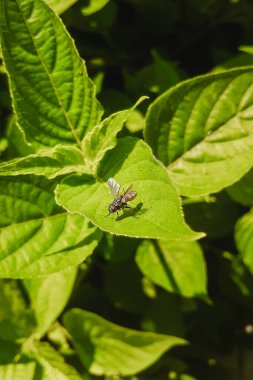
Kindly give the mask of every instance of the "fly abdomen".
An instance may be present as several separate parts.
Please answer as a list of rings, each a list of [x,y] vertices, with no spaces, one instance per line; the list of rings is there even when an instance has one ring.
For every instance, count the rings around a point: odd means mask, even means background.
[[[110,204],[108,208],[109,212],[109,213],[113,213],[125,207],[126,205],[126,201],[124,200],[124,196],[122,195],[114,199],[114,201]]]

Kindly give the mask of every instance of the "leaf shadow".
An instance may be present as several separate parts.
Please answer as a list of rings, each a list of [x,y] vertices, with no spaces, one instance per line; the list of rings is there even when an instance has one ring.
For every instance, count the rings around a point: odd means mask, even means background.
[[[133,217],[138,218],[138,216],[136,216],[138,213],[143,214],[147,212],[147,210],[146,208],[142,208],[143,204],[143,202],[139,202],[134,208],[132,207],[128,209],[123,209],[123,214],[119,216],[118,216],[116,220],[119,221],[123,220],[129,217]]]
[[[156,249],[157,256],[163,269],[163,270],[168,278],[174,290],[180,294],[180,290],[177,283],[174,275],[173,274],[173,273],[169,267],[168,264],[165,259],[164,256],[163,252],[159,245],[157,241],[154,241],[155,251]]]
[[[102,161],[98,168],[98,173],[99,177],[104,178],[114,177],[122,168],[126,160],[128,160],[135,147],[138,142],[137,138],[127,137],[129,138],[120,139],[118,140],[116,148],[112,150],[107,151]],[[128,144],[125,144],[126,139],[128,142]]]

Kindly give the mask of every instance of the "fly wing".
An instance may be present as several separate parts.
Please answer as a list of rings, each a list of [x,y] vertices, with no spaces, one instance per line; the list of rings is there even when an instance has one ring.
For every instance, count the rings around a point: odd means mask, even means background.
[[[108,185],[111,192],[114,197],[117,197],[119,193],[120,189],[120,185],[112,178],[109,178],[108,181]]]
[[[124,193],[125,194],[129,193],[132,189],[132,186],[134,185],[131,184]]]

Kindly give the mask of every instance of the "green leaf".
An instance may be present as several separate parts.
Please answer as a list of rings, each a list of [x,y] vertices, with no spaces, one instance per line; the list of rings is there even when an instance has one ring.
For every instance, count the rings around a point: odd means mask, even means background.
[[[64,358],[47,343],[45,342],[40,342],[37,346],[35,346],[36,350],[34,356],[39,364],[42,368],[42,380],[81,380],[82,378],[75,369],[71,366],[64,362]]]
[[[37,322],[36,334],[39,338],[44,335],[50,326],[57,318],[63,310],[68,301],[73,288],[77,272],[77,268],[75,267],[44,277],[22,280],[28,293]]]
[[[0,368],[2,364],[7,364],[13,362],[14,362],[15,359],[20,352],[20,342],[11,341],[7,340],[4,340],[0,338]]]
[[[18,282],[14,280],[0,280],[0,303],[1,307],[0,318],[0,335],[1,339],[9,340],[14,342],[27,337],[31,335],[36,326],[35,319],[32,310],[28,306],[26,300]]]
[[[227,192],[229,195],[233,200],[246,206],[253,206],[253,169],[252,169],[237,182],[233,185],[227,188]]]
[[[247,213],[241,218],[238,221],[235,228],[235,240],[237,248],[241,256],[243,261],[253,275],[253,210],[251,210],[251,211]]]
[[[240,255],[236,255],[226,251],[220,256],[216,266],[220,268],[217,272],[217,276],[219,283],[219,287],[224,295],[235,302],[242,302],[244,305],[251,304],[252,300],[253,292],[253,278],[248,269],[244,264]]]
[[[210,238],[215,238],[227,235],[233,231],[236,220],[242,215],[241,207],[230,199],[226,193],[227,192],[223,191],[216,194],[205,201],[202,198],[202,201],[198,200],[194,198],[189,198],[184,200],[184,210],[186,222],[195,230],[201,229]],[[185,202],[189,202],[188,204]]]
[[[253,46],[243,45],[244,46],[240,46],[239,49],[240,51],[253,55]]]
[[[6,134],[8,139],[8,152],[7,159],[16,157],[25,156],[32,154],[34,154],[36,151],[31,144],[28,144],[25,139],[23,133],[16,123],[16,119],[14,115],[12,115],[9,119],[8,121]]]
[[[145,138],[152,148],[155,154],[168,168],[169,175],[181,194],[188,196],[202,195],[217,192],[239,180],[253,166],[253,142],[252,133],[253,89],[252,85],[253,67],[248,67],[215,74],[209,74],[183,82],[171,89],[155,100],[149,109],[147,116],[147,122],[145,132]]]
[[[183,301],[177,295],[163,291],[159,291],[156,296],[149,305],[144,315],[144,319],[142,322],[142,326],[143,328],[153,332],[157,332],[165,334],[174,335],[178,337],[184,337],[184,325],[182,309],[181,305]]]
[[[95,13],[103,8],[110,0],[89,0],[88,5],[82,7],[81,11],[84,16],[87,16],[92,14]]]
[[[23,379],[30,380],[34,380],[35,378],[36,366],[36,362],[34,361],[28,361],[30,362],[1,365],[0,366],[0,376],[1,380],[25,380]]]
[[[117,375],[128,376],[135,374],[143,370],[152,364],[160,358],[164,352],[176,345],[186,344],[185,340],[172,336],[138,331],[125,328],[109,322],[96,314],[79,309],[73,309],[64,314],[64,324],[73,338],[73,342],[83,363],[90,373],[100,376],[104,375],[109,376]]]
[[[112,89],[103,89],[100,94],[99,98],[104,107],[105,113],[107,117],[114,113],[118,112],[118,110],[126,109],[131,108],[132,104],[132,102],[128,96],[123,92],[118,90]]]
[[[197,380],[197,378],[187,374],[183,374],[180,376],[180,380]]]
[[[135,133],[140,131],[144,129],[145,123],[145,119],[141,112],[137,110],[134,110],[128,118],[126,122],[126,127],[131,133]]]
[[[47,146],[54,147],[57,143],[66,145],[75,144],[81,145],[81,141],[86,132],[99,122],[101,115],[101,107],[95,97],[95,87],[88,77],[84,63],[79,56],[72,39],[71,39],[61,21],[42,0],[0,0],[0,32],[2,51],[5,64],[9,77],[11,91],[18,124],[23,130],[28,141],[38,148]]]
[[[3,138],[0,138],[0,156],[5,152],[8,147],[8,141],[5,137],[1,137]]]
[[[92,80],[96,88],[96,94],[98,94],[102,91],[104,79],[104,75],[105,75],[104,71],[100,71],[92,77]]]
[[[80,215],[70,215],[60,209],[55,203],[53,192],[55,184],[43,178],[39,177],[21,176],[21,177],[0,178],[0,206],[1,210],[0,221],[0,277],[9,277],[16,278],[33,277],[45,275],[56,272],[78,264],[91,254],[100,239],[101,233]]]
[[[144,293],[142,287],[142,277],[133,260],[129,261],[125,261],[117,263],[111,263],[106,267],[104,279],[104,285],[105,293],[107,297],[110,301],[117,309],[122,309],[134,313],[142,313],[145,309],[147,305],[148,301],[147,297]]]
[[[48,5],[58,14],[60,14],[64,12],[69,8],[75,3],[79,0],[45,0]]]
[[[82,143],[82,147],[88,167],[91,168],[91,171],[95,172],[98,165],[107,151],[115,147],[117,143],[116,137],[119,131],[123,128],[123,124],[131,113],[146,97],[141,97],[131,109],[126,110],[118,112],[113,114],[107,118],[100,124],[94,127],[85,137]]]
[[[98,176],[102,182],[98,182],[90,175],[72,175],[63,180],[55,189],[57,202],[70,212],[79,213],[84,215],[103,230],[119,235],[123,235],[135,237],[142,237],[187,240],[196,239],[204,235],[200,233],[195,233],[184,223],[180,199],[171,182],[162,164],[153,157],[150,148],[141,140],[129,137],[118,140],[116,148],[111,151],[107,152],[98,170]],[[126,211],[115,220],[114,216],[107,217],[109,204],[113,201],[106,180],[112,176],[126,190],[129,185],[133,184],[133,190],[137,192],[137,198],[131,204],[133,208]]]
[[[169,241],[160,241],[156,242],[144,241],[139,247],[136,254],[136,262],[143,274],[156,284],[162,287],[169,292],[174,292],[186,297],[195,297],[193,296],[203,297],[207,295],[206,284],[207,283],[205,262],[201,248],[197,242],[182,242],[167,240]]]
[[[179,74],[177,70],[175,65],[169,61],[164,59],[158,54],[156,50],[152,50],[151,53],[152,54],[154,71],[156,82],[159,89],[159,93],[163,92],[173,85],[177,84],[180,80]]]
[[[41,150],[37,153],[26,156],[21,158],[17,158],[11,161],[8,161],[0,164],[0,176],[13,176],[30,174],[39,175],[43,175],[49,178],[53,178],[57,176],[67,174],[73,172],[87,172],[88,169],[84,162],[84,158],[80,150],[73,146],[57,146],[54,148],[45,150]]]

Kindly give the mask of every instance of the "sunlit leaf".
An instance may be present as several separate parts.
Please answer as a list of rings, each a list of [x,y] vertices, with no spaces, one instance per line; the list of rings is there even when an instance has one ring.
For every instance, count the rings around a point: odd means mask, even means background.
[[[79,0],[45,0],[47,4],[51,6],[51,8],[53,8],[56,13],[60,14],[67,10],[70,7]]]
[[[185,81],[174,87],[155,100],[148,111],[145,138],[152,148],[155,154],[168,168],[169,175],[182,195],[193,196],[217,192],[239,180],[253,165],[253,130],[252,126],[253,110],[253,88],[252,84],[253,72],[253,67],[248,67],[215,74],[210,74]]]
[[[141,140],[128,137],[119,140],[116,148],[106,154],[98,169],[98,176],[101,182],[96,181],[91,175],[72,175],[63,180],[56,188],[56,196],[57,202],[70,212],[79,213],[85,216],[102,229],[118,235],[124,235],[128,236],[186,240],[192,240],[204,236],[200,233],[195,233],[184,223],[180,199],[163,165],[153,157],[149,147]],[[108,177],[112,177],[126,190],[131,183],[138,197],[131,203],[132,209],[122,212],[116,221],[114,215],[107,216],[109,204],[113,201],[107,183]]]
[[[206,271],[204,258],[201,248],[197,242],[162,241],[154,242],[144,241],[138,248],[136,256],[136,261],[143,274],[156,284],[161,286],[169,292],[174,292],[186,297],[191,297],[196,296],[203,297],[207,295],[206,284]]]
[[[120,374],[124,376],[132,375],[141,371],[152,364],[165,352],[174,346],[187,343],[183,339],[167,335],[158,334],[128,329],[112,323],[95,314],[79,309],[73,309],[64,314],[64,323],[66,327],[71,335],[79,356],[86,368],[94,375],[103,375],[110,376]]]
[[[45,275],[74,266],[83,261],[87,256],[91,254],[102,234],[85,219],[79,215],[72,215],[68,214],[61,209],[55,203],[53,192],[55,184],[40,177],[21,176],[17,177],[2,178],[0,181],[0,206],[1,210],[0,221],[0,276],[17,278],[26,277],[33,277]]]
[[[63,357],[47,343],[43,342],[36,345],[36,351],[34,351],[34,356],[37,361],[42,368],[42,375],[41,379],[44,380],[81,380],[82,378],[75,369],[75,368],[71,366],[65,362]]]
[[[35,378],[36,366],[36,362],[34,361],[28,361],[24,363],[13,363],[2,365],[0,365],[0,376],[1,380],[25,380],[23,379],[30,380],[34,380]]]
[[[80,146],[84,134],[92,127],[99,122],[101,114],[101,107],[95,97],[95,87],[88,77],[84,63],[78,54],[72,39],[71,39],[61,21],[47,5],[43,0],[0,0],[0,32],[2,51],[5,64],[8,73],[10,86],[17,118],[17,122],[24,132],[27,140],[38,148],[49,146],[53,147],[57,144],[76,144]]]

